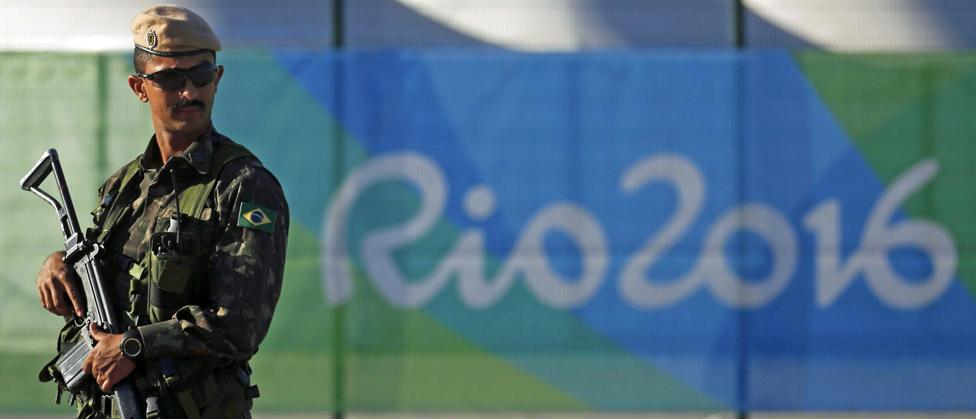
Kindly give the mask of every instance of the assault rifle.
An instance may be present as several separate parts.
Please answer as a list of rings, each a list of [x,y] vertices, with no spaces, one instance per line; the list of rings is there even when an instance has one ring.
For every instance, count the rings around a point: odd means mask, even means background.
[[[82,369],[83,362],[96,343],[88,328],[93,324],[113,334],[121,333],[122,325],[116,318],[107,283],[98,260],[102,247],[98,244],[88,240],[82,234],[56,149],[49,149],[20,182],[22,189],[33,193],[54,207],[58,215],[65,242],[66,254],[63,260],[76,271],[78,280],[74,285],[76,290],[83,292],[86,303],[86,317],[73,319],[81,328],[84,337],[61,355],[55,365],[62,382],[72,394],[76,394],[81,391],[88,375]],[[139,397],[131,378],[127,377],[114,387],[114,400],[124,419],[142,419],[146,417],[144,403]],[[40,188],[40,184],[53,172],[61,198],[61,202]]]

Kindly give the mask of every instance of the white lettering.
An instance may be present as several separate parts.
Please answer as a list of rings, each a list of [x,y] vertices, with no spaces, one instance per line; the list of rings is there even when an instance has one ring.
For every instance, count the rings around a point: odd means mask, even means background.
[[[381,181],[402,181],[414,186],[420,196],[421,207],[406,222],[367,233],[356,253],[367,278],[392,307],[419,308],[435,297],[456,276],[460,300],[471,309],[482,309],[497,303],[521,276],[532,295],[551,308],[566,309],[582,306],[596,294],[609,268],[607,237],[595,216],[582,206],[565,202],[549,204],[531,217],[512,250],[492,279],[485,278],[485,232],[474,227],[460,232],[457,241],[426,278],[408,281],[392,255],[422,237],[442,218],[447,198],[445,175],[435,162],[419,153],[405,152],[374,158],[348,175],[335,195],[322,225],[322,279],[327,304],[338,305],[349,301],[354,294],[353,273],[347,231],[352,209],[360,197],[372,186]],[[703,174],[694,163],[679,155],[665,154],[643,158],[624,172],[619,185],[624,192],[632,194],[651,183],[661,182],[675,189],[678,205],[664,227],[622,264],[618,293],[631,306],[643,309],[665,308],[679,303],[704,286],[723,304],[737,308],[759,308],[769,303],[786,288],[794,274],[799,258],[797,240],[792,226],[779,211],[757,202],[730,209],[718,219],[708,232],[694,267],[674,281],[649,278],[648,270],[685,235],[700,214],[707,193]],[[865,224],[860,246],[844,263],[841,257],[841,202],[829,199],[806,214],[804,224],[815,236],[816,298],[818,306],[830,306],[861,273],[871,291],[887,306],[903,309],[925,307],[943,294],[952,281],[958,261],[955,244],[944,228],[927,220],[892,220],[897,210],[911,195],[935,177],[939,167],[933,159],[918,163],[894,181],[878,201]],[[732,267],[724,248],[733,235],[741,230],[751,232],[770,245],[773,266],[766,278],[741,278]],[[552,267],[544,241],[553,233],[565,234],[581,254],[581,268],[578,278],[565,278]],[[922,281],[903,278],[889,263],[887,253],[898,247],[911,247],[923,251],[932,261],[932,273]],[[469,190],[462,203],[466,216],[483,222],[495,212],[497,198],[487,185],[478,185]]]
[[[346,226],[351,210],[359,196],[375,183],[386,179],[397,179],[410,182],[419,189],[422,205],[417,214],[403,225],[388,228],[366,235],[361,246],[360,255],[367,275],[382,296],[393,306],[404,308],[417,308],[429,302],[456,273],[459,279],[459,290],[462,300],[472,308],[483,308],[495,303],[508,289],[518,274],[523,275],[529,288],[541,301],[558,308],[570,308],[587,301],[598,288],[608,266],[605,234],[591,215],[581,207],[569,203],[554,204],[539,212],[530,222],[509,259],[493,280],[489,282],[484,279],[484,237],[481,231],[474,229],[463,232],[457,243],[430,275],[419,281],[407,281],[393,257],[396,250],[416,240],[429,230],[442,215],[446,196],[444,176],[434,162],[418,154],[400,153],[372,160],[349,175],[333,202],[324,224],[323,275],[327,303],[335,305],[348,301],[353,295],[352,269],[347,248]],[[549,265],[544,246],[546,233],[562,231],[573,239],[582,254],[583,267],[580,277],[570,282],[560,277]],[[479,188],[471,200],[478,201],[469,205],[469,213],[484,218],[493,210],[492,195],[488,189]]]
[[[511,268],[524,272],[528,287],[544,302],[555,308],[569,308],[577,306],[587,301],[597,289],[606,271],[608,263],[605,234],[589,213],[576,205],[563,203],[551,206],[540,212],[529,225],[519,241],[511,258]],[[582,254],[583,269],[581,274],[574,284],[568,283],[550,268],[544,246],[544,240],[546,233],[551,231],[563,231],[573,238]]]
[[[647,270],[660,259],[661,255],[668,251],[680,237],[692,224],[699,213],[705,197],[705,186],[701,172],[694,164],[683,157],[675,155],[660,155],[646,158],[638,162],[625,172],[621,180],[621,188],[624,192],[633,193],[643,186],[653,181],[666,182],[676,190],[678,204],[671,219],[655,237],[649,238],[636,254],[627,261],[622,271],[619,290],[622,298],[629,303],[640,308],[662,308],[678,303],[700,287],[702,277],[696,269],[675,280],[664,283],[646,277]]]
[[[908,309],[924,307],[943,294],[952,281],[958,261],[955,244],[951,237],[941,226],[926,220],[906,220],[890,225],[891,219],[899,207],[915,192],[934,178],[938,171],[938,165],[932,158],[918,163],[896,179],[883,195],[869,216],[863,234],[860,248],[851,255],[846,265],[840,268],[840,204],[834,200],[826,202],[815,209],[806,217],[805,224],[816,235],[817,249],[818,305],[829,306],[859,273],[863,273],[870,289],[884,303],[895,308]],[[915,282],[907,280],[891,267],[887,255],[890,251],[899,246],[912,246],[926,253],[932,262],[933,268],[928,278]]]
[[[421,207],[416,216],[405,224],[368,235],[362,243],[361,255],[368,275],[382,295],[392,304],[399,307],[416,307],[422,305],[435,295],[443,284],[432,281],[411,283],[404,279],[391,256],[392,251],[417,239],[437,222],[443,211],[446,198],[444,177],[438,166],[428,158],[416,153],[399,153],[372,159],[348,176],[334,198],[323,226],[322,271],[326,301],[334,306],[349,300],[353,294],[352,270],[347,247],[347,225],[351,209],[360,195],[376,182],[389,179],[407,180],[418,187],[421,195]]]
[[[796,238],[790,224],[781,214],[764,205],[752,203],[729,211],[717,221],[706,239],[702,259],[702,275],[708,279],[708,284],[714,295],[731,307],[752,308],[763,306],[778,295],[785,287],[793,276],[798,257]],[[747,282],[740,278],[730,267],[724,251],[724,246],[733,233],[740,230],[750,231],[762,238],[769,244],[773,255],[773,268],[767,278],[753,282]]]

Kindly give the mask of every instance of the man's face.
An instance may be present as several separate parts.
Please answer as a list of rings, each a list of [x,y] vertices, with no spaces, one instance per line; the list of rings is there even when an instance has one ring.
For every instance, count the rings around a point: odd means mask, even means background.
[[[211,83],[198,87],[188,78],[183,78],[182,86],[173,90],[168,90],[155,81],[136,76],[130,76],[129,81],[130,86],[139,99],[149,104],[156,132],[165,131],[176,134],[197,135],[208,127],[217,86],[223,72],[222,67],[217,67],[215,71],[216,76]],[[195,55],[180,57],[169,57],[153,56],[145,65],[142,73],[151,75],[163,71],[172,69],[189,70],[202,65],[213,64],[214,58],[211,53],[203,53]]]

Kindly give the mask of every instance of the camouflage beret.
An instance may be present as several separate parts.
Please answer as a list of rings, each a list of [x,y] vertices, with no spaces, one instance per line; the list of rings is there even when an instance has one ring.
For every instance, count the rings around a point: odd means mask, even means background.
[[[206,51],[217,51],[221,49],[220,42],[206,21],[199,15],[183,7],[174,5],[157,5],[147,9],[135,17],[132,23],[132,29],[135,47],[155,55],[166,56],[180,56],[191,55]]]

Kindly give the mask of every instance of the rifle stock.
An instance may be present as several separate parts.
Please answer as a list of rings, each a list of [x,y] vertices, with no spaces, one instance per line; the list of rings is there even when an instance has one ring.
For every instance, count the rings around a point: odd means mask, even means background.
[[[29,172],[20,181],[21,188],[28,191],[32,188],[38,187],[46,178],[50,174],[52,166],[51,163],[53,159],[57,159],[57,153],[55,149],[50,149],[44,153],[41,158]]]

